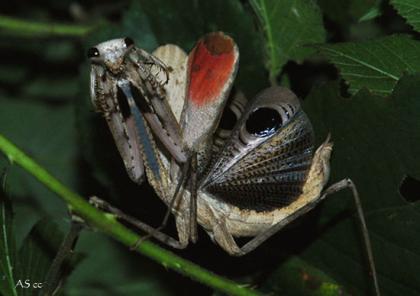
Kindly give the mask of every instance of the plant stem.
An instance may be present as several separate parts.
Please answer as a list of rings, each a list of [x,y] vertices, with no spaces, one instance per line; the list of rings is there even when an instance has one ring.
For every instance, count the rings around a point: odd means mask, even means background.
[[[71,210],[82,218],[91,225],[104,232],[128,247],[132,247],[139,239],[139,236],[120,223],[113,217],[102,212],[92,206],[83,198],[66,187],[44,169],[8,140],[0,134],[0,150],[4,152],[11,162],[17,164],[30,173],[48,188],[62,198],[69,206]],[[135,249],[140,253],[158,262],[164,266],[191,278],[206,285],[229,295],[260,295],[257,291],[252,290],[232,281],[217,275],[164,249],[148,241],[144,241]]]
[[[15,32],[23,34],[53,35],[64,36],[69,36],[80,37],[85,35],[95,29],[98,26],[73,25],[69,24],[51,23],[45,23],[33,21],[29,21],[11,17],[3,15],[0,15],[0,29],[7,31]]]
[[[61,278],[63,274],[63,270],[66,264],[70,264],[70,260],[73,253],[75,244],[78,238],[80,233],[84,227],[82,223],[72,218],[70,229],[66,236],[62,242],[54,259],[49,269],[45,278],[45,282],[46,284],[39,295],[42,296],[47,296],[54,295],[54,291],[59,288]]]

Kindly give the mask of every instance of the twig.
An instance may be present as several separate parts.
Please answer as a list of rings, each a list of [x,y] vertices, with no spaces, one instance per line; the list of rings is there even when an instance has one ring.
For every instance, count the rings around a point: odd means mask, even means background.
[[[140,238],[139,236],[111,217],[92,206],[83,198],[66,187],[44,169],[8,140],[0,134],[0,150],[4,152],[11,162],[17,164],[30,173],[48,188],[62,198],[69,206],[72,212],[77,214],[91,225],[104,232],[128,247],[133,246]],[[247,288],[242,285],[217,275],[197,265],[178,256],[167,250],[163,249],[148,241],[144,241],[135,249],[140,253],[160,263],[165,267],[173,270],[199,282],[229,295],[260,295],[257,291]]]
[[[55,290],[59,288],[60,284],[61,278],[63,274],[65,266],[64,265],[69,262],[71,257],[73,253],[73,249],[76,242],[83,227],[81,223],[72,217],[70,229],[63,241],[48,271],[44,281],[46,284],[45,288],[41,290],[40,296],[49,296],[54,295]]]
[[[85,35],[97,28],[97,25],[85,26],[87,25],[78,25],[55,23],[43,23],[41,22],[24,20],[3,15],[0,15],[0,30],[2,30],[24,34],[52,35],[80,37]]]

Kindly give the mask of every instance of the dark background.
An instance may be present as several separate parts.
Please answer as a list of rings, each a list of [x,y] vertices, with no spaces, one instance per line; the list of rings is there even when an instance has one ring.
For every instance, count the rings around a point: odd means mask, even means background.
[[[7,21],[0,26],[0,133],[14,142],[71,189],[86,197],[96,195],[108,200],[126,212],[153,225],[159,225],[167,209],[147,184],[139,186],[129,180],[104,120],[93,112],[89,96],[89,63],[86,57],[86,49],[102,41],[118,37],[131,36],[138,46],[151,51],[160,44],[175,43],[188,51],[201,36],[210,31],[222,30],[234,38],[241,52],[240,70],[235,86],[251,97],[269,84],[265,37],[252,6],[248,1],[95,1],[76,2],[44,0],[4,2],[0,3],[0,22],[6,16],[35,22],[48,27],[53,23],[78,25],[89,29],[90,33],[66,33],[42,32],[26,27],[12,28]],[[349,176],[360,186],[368,222],[372,225],[373,247],[377,259],[381,285],[386,295],[414,295],[420,292],[417,263],[420,249],[417,202],[420,196],[418,151],[420,140],[414,135],[419,104],[418,76],[408,76],[399,82],[394,93],[388,97],[378,95],[367,87],[356,93],[349,90],[349,86],[335,66],[315,49],[311,54],[301,58],[289,58],[275,77],[279,84],[289,86],[304,102],[304,108],[313,122],[319,144],[331,131],[337,152],[333,158],[332,181]],[[176,254],[216,273],[275,295],[314,295],[369,294],[372,287],[353,203],[348,192],[335,196],[248,255],[240,258],[231,257],[211,242],[206,233],[200,229],[198,243],[182,251],[172,250]],[[66,280],[62,290],[63,295],[210,295],[216,292],[131,251],[100,233],[88,229],[83,231],[76,247],[80,260]],[[342,42],[363,42],[401,33],[409,34],[415,41],[419,36],[387,1],[338,1],[320,0],[312,2],[320,7],[327,45]],[[29,242],[28,235],[36,222],[39,228],[54,223],[63,235],[68,231],[70,220],[65,204],[21,169],[13,165],[4,157],[0,163],[7,177],[4,189],[12,202],[14,212],[12,233],[16,240],[17,251]],[[373,11],[377,14],[365,21],[360,19]],[[176,235],[172,221],[167,231]]]

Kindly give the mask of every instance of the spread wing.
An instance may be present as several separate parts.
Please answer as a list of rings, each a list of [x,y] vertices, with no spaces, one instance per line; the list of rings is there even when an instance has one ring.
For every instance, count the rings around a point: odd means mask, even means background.
[[[311,124],[300,106],[298,98],[289,90],[281,87],[272,87],[261,92],[248,106],[219,153],[212,161],[206,175],[201,182],[200,187],[216,197],[242,208],[260,211],[270,210],[288,205],[300,195],[312,161],[313,149],[313,132]]]

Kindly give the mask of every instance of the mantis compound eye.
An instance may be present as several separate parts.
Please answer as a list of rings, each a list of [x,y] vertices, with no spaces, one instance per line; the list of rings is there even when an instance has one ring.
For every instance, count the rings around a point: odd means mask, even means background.
[[[128,37],[126,37],[125,39],[124,37],[124,42],[127,48],[133,45],[134,45],[134,43],[133,39],[132,39]]]
[[[274,109],[266,107],[263,107],[256,110],[250,114],[246,122],[246,129],[248,133],[257,137],[266,137],[271,135],[277,131],[282,125],[282,118],[278,112]]]
[[[98,49],[96,47],[92,47],[88,49],[87,53],[87,57],[90,58],[99,57],[100,54]]]

